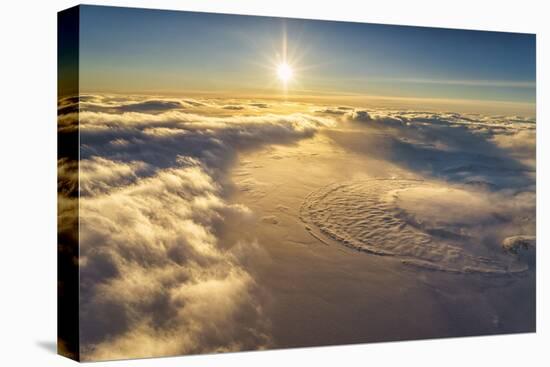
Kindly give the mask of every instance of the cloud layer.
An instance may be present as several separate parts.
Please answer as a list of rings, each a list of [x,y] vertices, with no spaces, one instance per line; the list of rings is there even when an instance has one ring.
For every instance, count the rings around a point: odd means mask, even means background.
[[[80,208],[81,350],[84,360],[98,360],[254,349],[270,346],[269,319],[263,314],[260,288],[242,263],[260,251],[254,242],[230,241],[222,237],[226,218],[239,218],[245,222],[250,213],[246,207],[225,202],[224,193],[230,186],[225,178],[225,170],[239,151],[254,149],[267,144],[289,144],[312,135],[321,127],[334,123],[328,119],[299,113],[287,115],[269,113],[259,116],[224,116],[186,111],[193,108],[214,109],[208,102],[142,100],[87,96],[81,104],[80,121],[81,160],[80,165]],[[61,117],[61,126],[71,126],[77,114],[69,109]],[[60,175],[73,172],[60,161]],[[231,110],[240,111],[248,107],[231,105]],[[264,104],[256,104],[250,109],[265,108]],[[224,104],[215,108],[225,110],[229,106]]]
[[[67,103],[60,103],[60,129],[74,131],[77,116],[80,120],[80,250],[82,355],[85,360],[96,360],[254,349],[272,346],[269,318],[262,305],[264,295],[248,265],[249,259],[264,255],[256,241],[229,240],[228,218],[246,223],[253,215],[247,207],[226,201],[235,184],[226,174],[240,153],[276,144],[294,144],[321,132],[348,150],[403,167],[426,177],[455,185],[482,185],[485,191],[478,203],[479,209],[467,225],[450,217],[447,224],[458,231],[470,227],[470,234],[482,230],[473,225],[496,213],[524,216],[534,213],[534,169],[535,125],[533,120],[516,117],[470,115],[416,111],[367,110],[346,106],[322,106],[285,102],[163,98],[156,96],[85,95],[81,97],[80,115]],[[430,196],[415,192],[415,196],[401,195],[403,208],[422,195],[422,204],[409,211],[408,221],[429,221],[437,203]],[[60,160],[60,177],[68,184],[75,181],[69,162]],[[505,236],[532,235],[533,217],[524,222],[525,234],[498,228]],[[491,206],[492,199],[510,202],[509,206]],[[260,220],[277,224],[277,218],[266,216]],[[440,208],[449,216],[455,212]]]

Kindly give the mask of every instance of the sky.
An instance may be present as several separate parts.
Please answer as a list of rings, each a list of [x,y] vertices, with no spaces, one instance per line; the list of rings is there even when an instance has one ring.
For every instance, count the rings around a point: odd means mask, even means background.
[[[535,35],[529,34],[461,30],[325,21],[108,7],[81,6],[80,38],[80,90],[93,92],[170,93],[217,93],[227,95],[287,95],[335,96],[352,99],[363,96],[511,102],[534,105],[536,93]],[[277,65],[285,60],[293,68],[293,79],[283,86],[276,76]]]

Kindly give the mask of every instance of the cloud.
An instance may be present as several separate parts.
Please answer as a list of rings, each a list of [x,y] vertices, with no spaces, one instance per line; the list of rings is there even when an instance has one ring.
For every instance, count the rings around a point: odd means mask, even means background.
[[[132,177],[135,171],[126,165],[109,163],[102,159],[94,159],[85,163],[90,176],[107,175],[106,171],[115,168],[115,172],[102,181],[103,186],[113,185],[110,190],[97,191],[80,199],[81,233],[80,263],[81,279],[81,331],[84,358],[88,360],[155,356],[256,348],[268,345],[267,324],[254,294],[259,291],[252,277],[240,264],[239,251],[233,252],[236,243],[220,244],[217,236],[225,216],[246,216],[247,212],[240,207],[227,204],[221,196],[221,189],[199,164],[184,159],[181,166],[158,171],[155,175],[120,187],[122,172]],[[253,251],[254,247],[250,245],[248,251]]]
[[[347,111],[336,108],[337,109],[333,108],[327,107],[325,108],[316,110],[313,112],[325,114],[342,115],[346,114],[346,112]]]
[[[144,357],[264,348],[272,345],[269,319],[263,308],[265,295],[255,278],[253,259],[265,255],[255,241],[226,235],[235,221],[244,226],[255,217],[248,207],[227,202],[228,191],[238,189],[258,198],[267,194],[264,184],[246,175],[232,181],[227,172],[239,154],[275,144],[293,144],[321,133],[343,148],[384,163],[383,168],[398,166],[437,181],[444,194],[434,197],[420,189],[400,196],[401,208],[407,209],[407,223],[429,225],[428,230],[438,230],[437,220],[445,219],[455,235],[465,232],[474,237],[486,233],[490,243],[502,243],[505,237],[533,234],[534,180],[524,162],[534,151],[534,121],[516,116],[484,116],[441,112],[359,109],[343,106],[329,107],[305,105],[305,112],[279,113],[275,103],[244,101],[248,106],[270,110],[262,111],[247,107],[247,115],[237,111],[235,102],[136,96],[88,95],[80,105],[80,115],[74,111],[74,100],[63,101],[58,109],[61,132],[74,134],[80,120],[81,256],[82,354],[86,360]],[[61,192],[71,192],[76,182],[74,162],[59,160]],[[281,220],[271,215],[258,219],[266,225],[282,224]],[[465,254],[460,265],[480,265]],[[74,202],[67,201],[61,215],[74,207]],[[464,210],[471,214],[466,221],[459,221]],[[520,234],[514,218],[523,218]],[[466,201],[476,204],[470,207],[462,205]],[[436,212],[442,214],[436,218],[428,216]]]
[[[168,110],[177,109],[183,108],[182,104],[178,101],[152,100],[142,101],[144,102],[126,104],[118,106],[117,109],[124,112],[160,112]]]
[[[242,205],[228,203],[224,197],[229,184],[225,171],[239,152],[273,144],[290,144],[313,135],[320,129],[335,125],[333,120],[297,113],[288,115],[264,114],[257,116],[214,116],[207,113],[190,113],[169,108],[164,111],[136,111],[134,103],[97,97],[95,103],[109,104],[109,108],[83,107],[80,116],[81,157],[80,172],[80,255],[82,355],[85,360],[94,360],[171,355],[265,348],[272,343],[269,334],[269,321],[262,308],[262,290],[255,281],[249,259],[264,256],[255,241],[230,240],[224,236],[228,219],[245,223],[251,219],[250,210]],[[71,112],[60,117],[62,123],[75,120],[75,115]],[[129,109],[116,107],[132,105]]]
[[[371,157],[377,157],[412,170],[455,181],[468,182],[477,181],[500,187],[531,185],[534,180],[534,170],[535,124],[533,119],[516,116],[492,116],[443,112],[356,109],[347,112],[342,121],[351,124],[355,132],[349,133],[344,129],[336,129],[328,133],[333,139],[347,149],[362,153]]]
[[[391,116],[385,115],[373,115],[365,110],[355,110],[346,113],[347,118],[352,121],[360,122],[364,122],[377,123],[377,124],[393,126],[402,125],[403,123],[402,119]]]
[[[183,129],[175,128],[157,127],[153,127],[155,128],[146,128],[142,130],[143,134],[148,135],[160,137],[170,137],[179,136],[183,135],[187,133],[187,130]]]
[[[326,114],[331,115],[348,115],[352,114],[355,109],[355,108],[347,106],[325,106],[325,107],[312,110],[316,113]]]
[[[193,107],[202,107],[206,105],[205,103],[196,100],[190,99],[184,99],[183,102]]]
[[[262,108],[269,108],[270,106],[269,104],[265,103],[250,103],[249,105],[253,107]]]
[[[143,162],[138,161],[122,162],[118,162],[99,157],[93,157],[89,159],[80,160],[79,169],[80,185],[81,195],[90,195],[97,194],[101,192],[105,192],[120,186],[125,186],[138,179],[139,173],[147,170],[150,166]]]
[[[174,164],[178,156],[188,156],[201,159],[206,166],[213,169],[222,168],[234,159],[237,150],[246,150],[255,149],[266,144],[288,144],[312,136],[320,129],[334,124],[334,120],[297,113],[286,115],[268,114],[240,116],[226,116],[222,117],[177,111],[169,111],[157,114],[150,114],[134,112],[116,113],[84,111],[80,113],[80,134],[83,147],[81,157],[85,159],[97,156],[119,161],[141,160],[154,168],[167,168]],[[64,119],[76,118],[68,115],[60,118],[62,124]]]
[[[246,108],[244,106],[236,105],[226,105],[222,107],[223,109],[232,110],[242,110]]]
[[[367,212],[355,214],[365,219],[358,228],[348,224],[340,228],[337,218],[346,221],[359,198],[335,198],[334,213],[327,214],[329,203],[321,203],[324,215],[334,222],[325,223],[306,213],[306,220],[357,249],[401,257],[406,264],[437,270],[494,272],[521,271],[534,267],[534,254],[516,259],[503,255],[501,247],[507,237],[535,235],[535,151],[536,141],[534,120],[515,116],[491,116],[442,112],[353,109],[342,118],[342,128],[324,131],[326,135],[343,148],[361,154],[367,159],[386,162],[382,170],[393,172],[396,166],[404,169],[421,183],[403,181],[403,185],[387,195],[393,198],[392,204],[384,203],[383,211],[397,210],[395,228],[385,221],[367,220],[369,213],[381,209],[375,206],[369,207],[366,202],[362,207]],[[373,195],[370,191],[390,188],[400,182],[397,178],[379,188],[368,181],[358,188],[357,192]],[[406,235],[405,226],[411,226],[416,230]],[[491,264],[482,264],[485,257],[491,258]],[[342,191],[350,193],[356,183],[349,183],[351,188]],[[321,190],[319,196],[327,200],[326,192]],[[329,187],[330,196],[339,191]],[[314,202],[310,203],[314,214],[316,207]],[[344,208],[349,199],[350,210]]]
[[[398,258],[405,264],[420,268],[455,273],[503,274],[527,271],[534,264],[503,254],[501,244],[509,236],[534,232],[535,198],[527,191],[504,191],[494,192],[471,185],[462,185],[415,179],[359,179],[329,185],[311,193],[301,207],[300,216],[307,226],[318,228],[320,236],[325,236],[357,251]]]
[[[513,152],[518,155],[534,157],[536,152],[536,134],[535,130],[521,130],[517,131],[513,131],[502,134],[497,134],[492,137],[492,141],[498,146],[502,148]]]

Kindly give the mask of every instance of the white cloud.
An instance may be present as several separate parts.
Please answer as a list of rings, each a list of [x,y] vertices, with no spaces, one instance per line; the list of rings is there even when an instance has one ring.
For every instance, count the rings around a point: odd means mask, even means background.
[[[261,307],[253,297],[256,286],[251,276],[240,266],[238,253],[233,253],[231,244],[219,244],[216,232],[226,214],[239,215],[248,213],[240,207],[227,204],[220,195],[220,188],[200,165],[160,170],[155,175],[104,193],[94,192],[93,196],[82,197],[80,205],[81,225],[81,290],[83,354],[85,359],[105,359],[154,356],[259,347],[268,343]],[[105,165],[103,161],[96,159],[88,164]]]

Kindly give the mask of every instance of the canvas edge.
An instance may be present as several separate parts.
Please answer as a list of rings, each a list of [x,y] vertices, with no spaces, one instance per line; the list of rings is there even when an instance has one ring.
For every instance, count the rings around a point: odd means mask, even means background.
[[[58,75],[57,112],[58,120],[57,137],[58,141],[57,154],[58,175],[57,180],[58,214],[57,255],[57,354],[80,362],[79,293],[79,151],[79,45],[80,7],[76,6],[57,13],[57,39]]]

